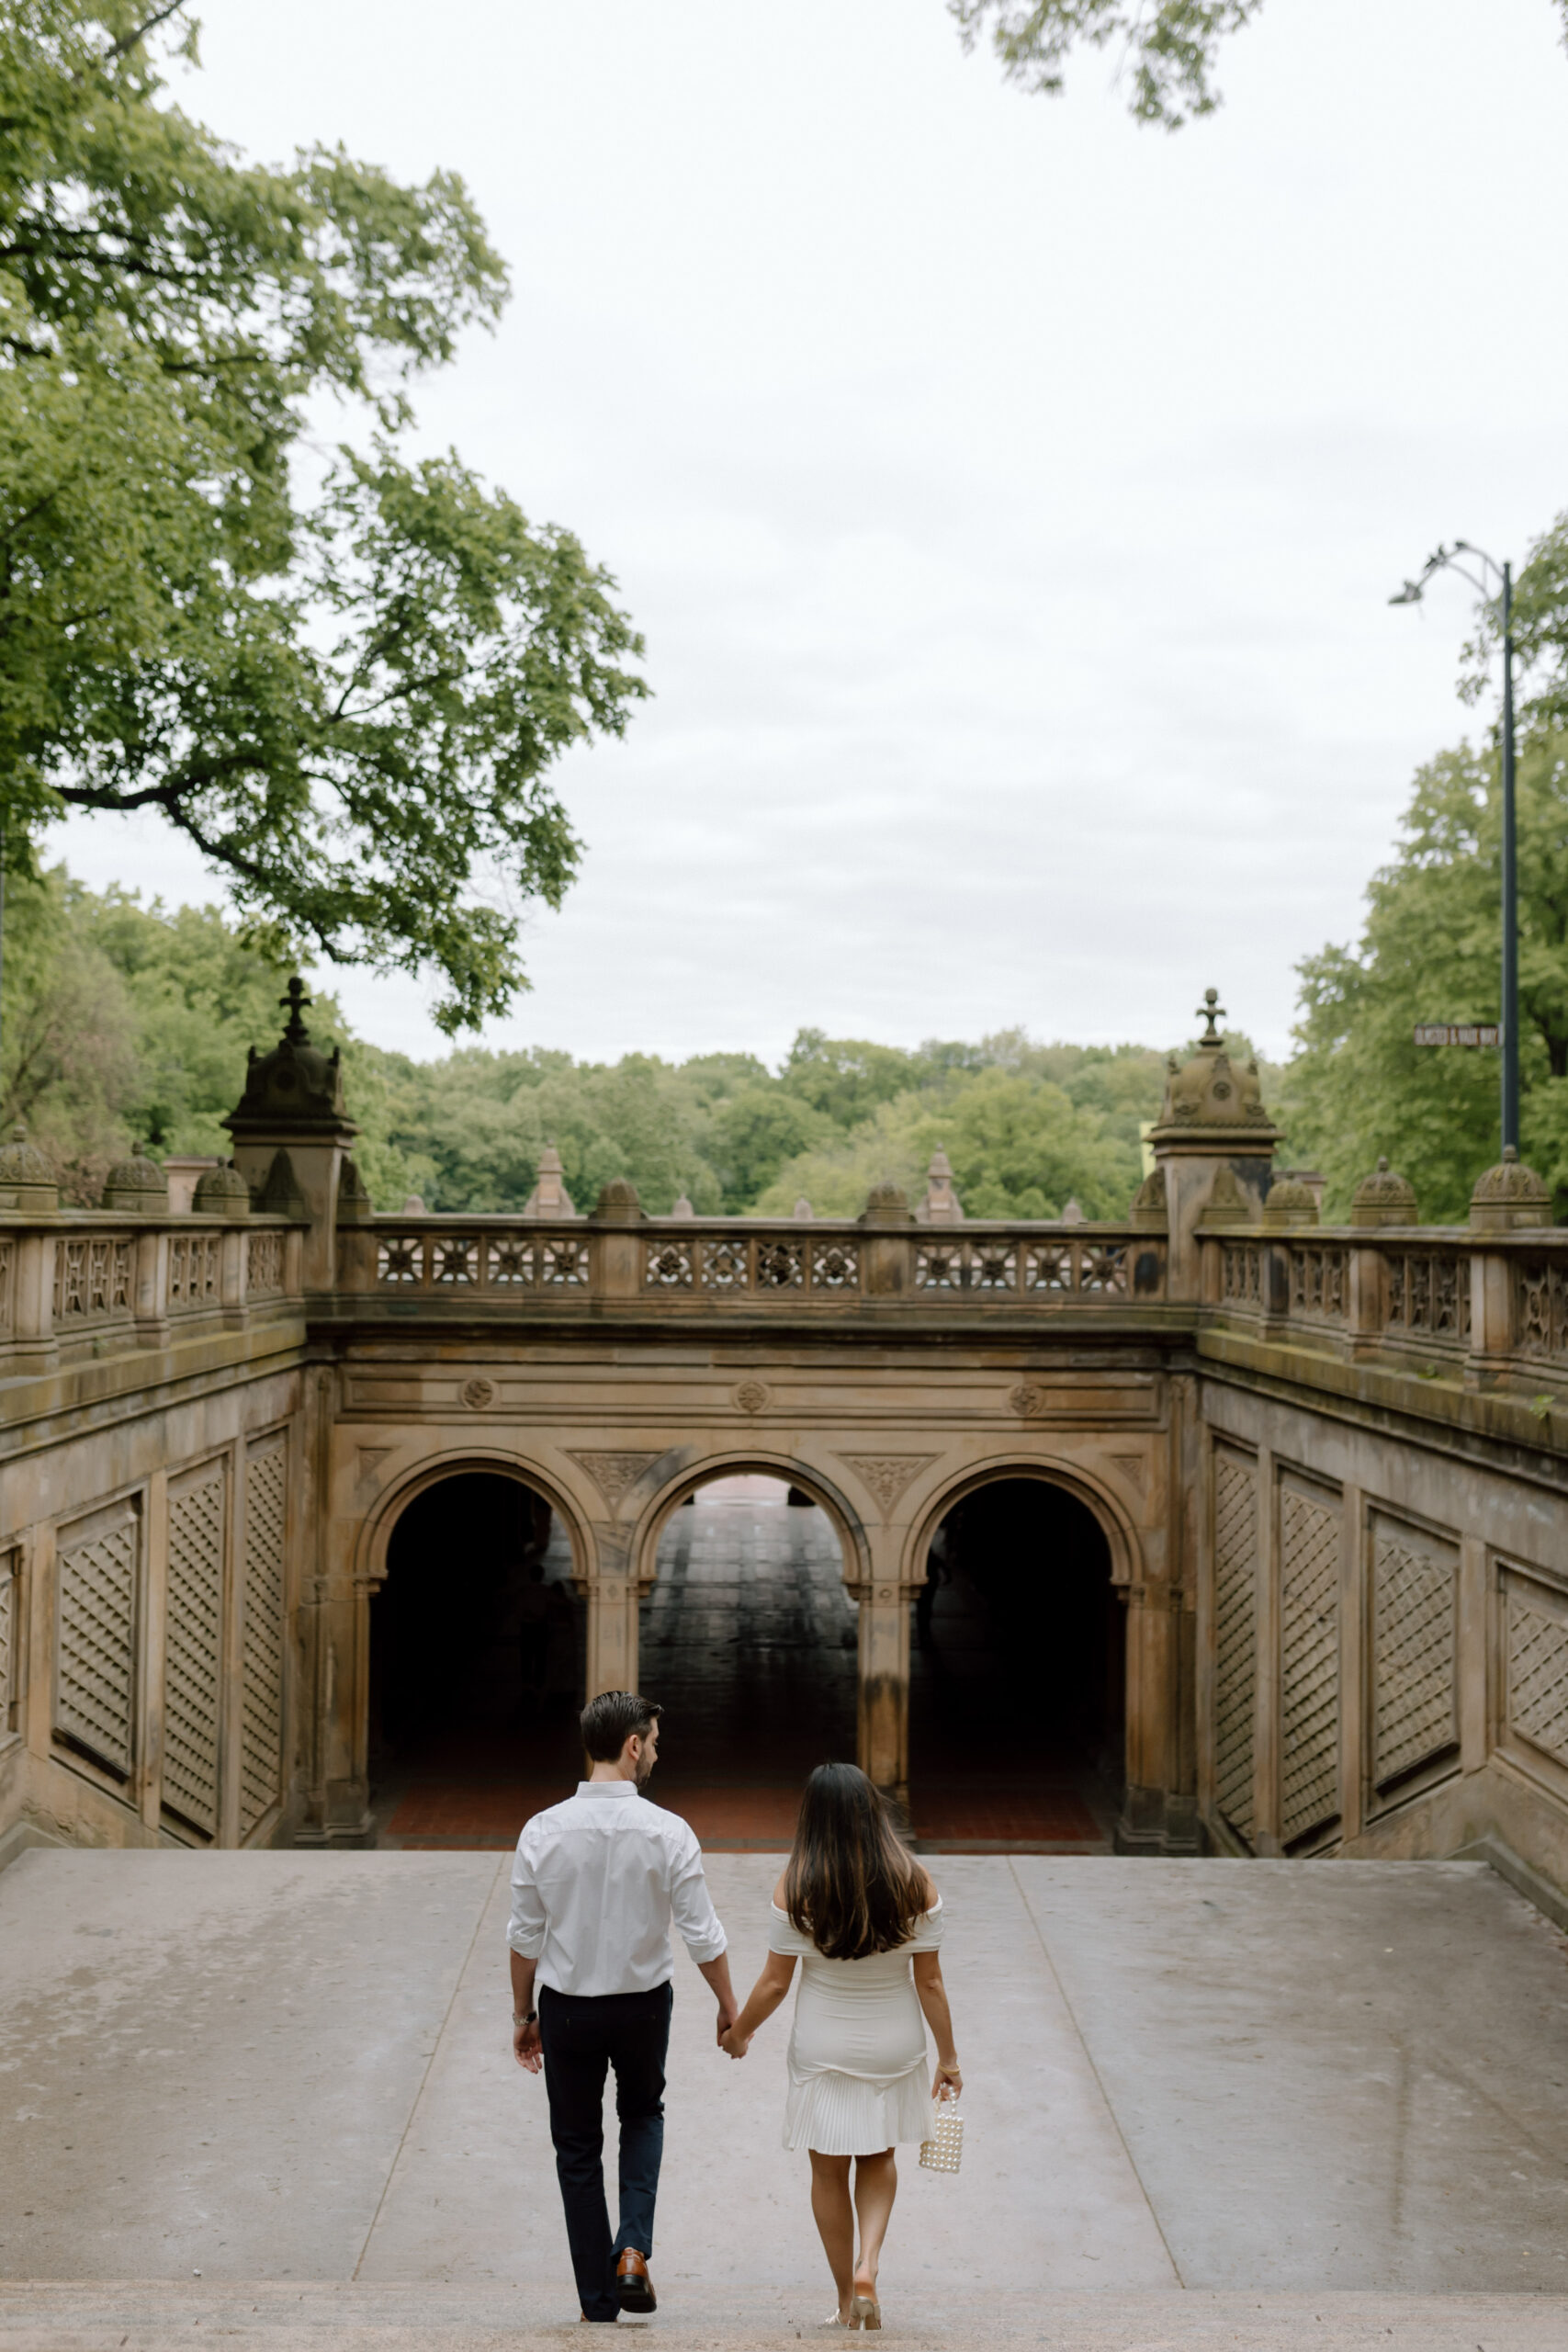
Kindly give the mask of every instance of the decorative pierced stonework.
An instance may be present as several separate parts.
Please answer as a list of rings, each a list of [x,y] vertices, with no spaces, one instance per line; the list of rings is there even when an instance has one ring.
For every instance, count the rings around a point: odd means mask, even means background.
[[[58,1557],[57,1668],[54,1724],[57,1734],[123,1778],[129,1775],[133,1760],[133,1707],[140,1514],[129,1500],[99,1515],[80,1531],[62,1532]]]
[[[770,1401],[771,1392],[766,1384],[755,1379],[746,1379],[738,1384],[731,1391],[732,1401],[739,1409],[750,1415],[755,1415],[761,1412]]]
[[[1079,1273],[1079,1288],[1088,1293],[1125,1295],[1127,1287],[1127,1250],[1122,1246],[1088,1247],[1083,1252]]]
[[[858,1291],[860,1284],[860,1258],[858,1246],[855,1242],[815,1241],[810,1250],[811,1283],[813,1290]]]
[[[588,1242],[568,1238],[556,1238],[545,1241],[541,1247],[539,1280],[544,1286],[585,1287],[589,1280],[590,1253]]]
[[[1050,1244],[1030,1248],[1025,1254],[1025,1285],[1027,1289],[1066,1292],[1074,1288],[1073,1251],[1069,1245]]]
[[[1542,1260],[1522,1260],[1517,1266],[1516,1327],[1520,1352],[1530,1356],[1561,1360],[1568,1357],[1568,1272],[1560,1265]]]
[[[885,1517],[890,1514],[897,1501],[919,1473],[938,1458],[934,1453],[856,1455],[845,1454],[839,1456],[874,1497]]]
[[[276,1229],[252,1233],[247,1236],[247,1295],[251,1297],[267,1297],[282,1295],[284,1275],[284,1235]]]
[[[745,1290],[750,1281],[749,1243],[744,1240],[736,1241],[709,1239],[703,1243],[701,1256],[701,1280],[703,1288],[721,1292]]]
[[[915,1281],[916,1289],[985,1292],[1016,1291],[1018,1277],[1017,1246],[1003,1240],[967,1239],[949,1244],[931,1244],[917,1250]]]
[[[1291,1307],[1293,1314],[1336,1321],[1344,1320],[1348,1296],[1348,1252],[1342,1249],[1307,1247],[1291,1249],[1289,1259]]]
[[[218,1826],[218,1766],[227,1479],[221,1461],[211,1463],[170,1488],[168,1512],[168,1575],[164,1691],[163,1808],[207,1837],[214,1837]]]
[[[460,1393],[462,1403],[472,1410],[480,1411],[486,1409],[493,1404],[497,1393],[493,1383],[484,1377],[473,1377],[462,1385]]]
[[[796,1289],[804,1285],[805,1245],[801,1240],[759,1242],[756,1248],[756,1284],[759,1290]]]
[[[130,1312],[131,1243],[107,1237],[67,1237],[56,1241],[52,1302],[55,1324],[63,1329],[74,1323],[100,1321]]]
[[[1338,1510],[1316,1496],[1286,1485],[1280,1494],[1281,1693],[1281,1834],[1286,1846],[1330,1822],[1338,1812],[1339,1681],[1338,1578],[1340,1530]]]
[[[1222,1300],[1226,1305],[1244,1308],[1260,1306],[1262,1302],[1261,1250],[1257,1244],[1227,1243],[1222,1245]]]
[[[531,1284],[536,1277],[536,1245],[534,1240],[503,1238],[490,1240],[486,1246],[485,1278],[490,1287],[511,1288]]]
[[[193,1310],[218,1303],[220,1294],[220,1260],[219,1237],[210,1235],[175,1236],[169,1243],[168,1299],[171,1311]]]
[[[1398,1781],[1423,1764],[1452,1748],[1457,1741],[1455,1674],[1458,1549],[1378,1513],[1372,1525],[1373,1643],[1373,1777],[1380,1790]]]
[[[1467,1339],[1471,1329],[1469,1257],[1456,1253],[1390,1250],[1383,1253],[1387,1283],[1385,1329],[1393,1332],[1460,1340]]]
[[[1510,1728],[1564,1766],[1568,1766],[1568,1622],[1553,1609],[1544,1589],[1516,1574],[1508,1579],[1506,1663],[1507,1714]],[[1525,1595],[1539,1591],[1543,1605],[1533,1605]]]
[[[423,1279],[424,1238],[418,1235],[388,1235],[378,1241],[378,1283],[384,1286],[395,1287],[418,1284]]]
[[[569,1456],[587,1472],[614,1514],[626,1493],[660,1457],[658,1453],[625,1451],[571,1451]]]
[[[478,1280],[479,1247],[477,1239],[470,1237],[457,1237],[450,1239],[440,1238],[434,1241],[431,1250],[431,1278],[435,1285],[445,1288],[473,1285]]]
[[[644,1287],[664,1290],[689,1289],[694,1285],[694,1244],[689,1241],[650,1241],[645,1245]]]
[[[287,1433],[281,1431],[252,1443],[246,1456],[243,1623],[243,1679],[241,1754],[240,1828],[246,1838],[279,1801],[282,1781],[284,1623],[288,1447]],[[361,1469],[369,1449],[361,1449]]]
[[[1219,1448],[1214,1454],[1215,1691],[1215,1796],[1219,1811],[1244,1840],[1250,1844],[1255,1835],[1255,1748],[1257,1646],[1258,1502],[1256,1466],[1250,1459]]]

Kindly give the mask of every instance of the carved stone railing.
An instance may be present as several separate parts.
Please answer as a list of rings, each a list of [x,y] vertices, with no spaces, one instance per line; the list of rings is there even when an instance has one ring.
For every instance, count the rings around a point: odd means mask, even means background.
[[[959,1228],[889,1227],[826,1220],[646,1219],[633,1225],[587,1219],[550,1226],[513,1217],[378,1218],[339,1232],[340,1297],[368,1294],[397,1312],[458,1305],[495,1311],[527,1304],[567,1313],[611,1300],[700,1312],[737,1307],[782,1313],[899,1304],[943,1313],[951,1307],[1123,1310],[1166,1304],[1166,1236],[1121,1225],[971,1224]]]
[[[238,1223],[202,1215],[124,1218],[91,1212],[0,1217],[0,1371],[11,1374],[128,1349],[157,1345],[206,1326],[242,1329],[254,1317],[299,1306],[302,1227],[281,1218],[253,1217]]]
[[[1433,1374],[1461,1376],[1472,1386],[1568,1385],[1568,1229],[1480,1234],[1468,1227],[1352,1228],[1309,1228],[1283,1233],[1235,1229],[1202,1236],[1204,1320],[1363,1360],[1382,1359]]]

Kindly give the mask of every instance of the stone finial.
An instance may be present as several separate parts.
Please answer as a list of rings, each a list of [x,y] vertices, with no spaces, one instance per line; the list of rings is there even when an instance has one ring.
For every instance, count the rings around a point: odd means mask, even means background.
[[[1085,1213],[1081,1205],[1075,1196],[1069,1196],[1064,1206],[1061,1216],[1061,1223],[1075,1224],[1085,1221]]]
[[[280,1131],[299,1141],[352,1136],[356,1131],[345,1114],[340,1049],[326,1053],[313,1043],[302,1014],[311,1001],[299,975],[294,975],[280,1003],[288,1015],[279,1040],[265,1054],[250,1050],[244,1091],[236,1108],[223,1123],[238,1143],[275,1141]]]
[[[603,1222],[620,1224],[635,1224],[642,1221],[644,1214],[636,1186],[629,1179],[623,1177],[612,1180],[604,1186],[599,1193],[594,1214]]]
[[[101,1202],[106,1210],[124,1214],[166,1214],[169,1206],[168,1184],[162,1167],[152,1160],[141,1144],[133,1145],[131,1157],[112,1165],[106,1177]]]
[[[951,1164],[945,1152],[939,1148],[932,1153],[928,1170],[928,1191],[922,1201],[917,1204],[914,1213],[919,1222],[931,1224],[950,1224],[964,1221],[964,1212],[953,1184]]]
[[[693,1204],[688,1196],[683,1193],[674,1202],[670,1214],[673,1218],[685,1219],[693,1219],[695,1214]]]
[[[1238,1069],[1225,1050],[1217,1023],[1226,1016],[1216,989],[1208,989],[1198,1016],[1206,1023],[1193,1057],[1181,1065],[1175,1055],[1168,1056],[1164,1103],[1149,1139],[1157,1145],[1201,1143],[1212,1136],[1231,1142],[1238,1129],[1244,1131],[1246,1147],[1255,1152],[1274,1143],[1277,1133],[1261,1101],[1260,1083],[1255,1058]]]
[[[1418,1221],[1417,1200],[1413,1185],[1391,1167],[1387,1156],[1381,1156],[1373,1172],[1360,1181],[1352,1196],[1349,1221],[1353,1227],[1413,1226]]]
[[[1319,1222],[1318,1202],[1313,1188],[1296,1177],[1285,1175],[1272,1182],[1264,1203],[1263,1223],[1269,1228],[1292,1228],[1314,1226]]]
[[[276,1150],[263,1183],[253,1194],[253,1204],[256,1213],[282,1216],[294,1221],[303,1221],[309,1218],[309,1209],[291,1159],[286,1148]]]
[[[26,1122],[18,1119],[13,1127],[11,1142],[0,1150],[0,1206],[21,1213],[44,1214],[52,1212],[58,1207],[58,1182],[53,1168],[44,1154],[28,1141]]]
[[[905,1192],[897,1182],[886,1181],[872,1186],[859,1222],[868,1226],[908,1226],[915,1221]]]
[[[205,1170],[197,1181],[192,1197],[192,1212],[197,1214],[220,1216],[232,1219],[249,1216],[251,1207],[250,1189],[243,1177],[231,1160]]]
[[[428,1213],[423,1197],[416,1193],[410,1193],[401,1204],[401,1214],[406,1216],[423,1216]]]
[[[1480,1177],[1472,1192],[1468,1220],[1472,1230],[1495,1231],[1548,1227],[1552,1224],[1551,1193],[1542,1178],[1519,1160],[1516,1148],[1505,1147],[1501,1160]]]
[[[797,1197],[792,1215],[795,1221],[810,1221],[814,1219],[814,1212],[811,1203],[805,1195]]]
[[[536,1187],[524,1207],[523,1215],[541,1218],[573,1218],[578,1213],[564,1186],[562,1159],[553,1142],[547,1142],[539,1158]]]

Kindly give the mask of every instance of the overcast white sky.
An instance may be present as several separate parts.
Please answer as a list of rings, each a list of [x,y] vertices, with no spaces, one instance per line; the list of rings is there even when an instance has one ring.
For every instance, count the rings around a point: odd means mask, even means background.
[[[412,177],[443,164],[464,174],[514,276],[506,321],[419,391],[423,439],[460,452],[611,566],[646,637],[655,693],[624,741],[574,755],[560,776],[589,854],[562,913],[528,922],[533,990],[485,1039],[601,1057],[745,1047],[776,1059],[800,1023],[906,1043],[1022,1024],[1042,1036],[1170,1041],[1208,982],[1270,1052],[1287,1048],[1300,956],[1356,931],[1366,877],[1389,850],[1416,763],[1477,723],[1452,692],[1469,608],[1457,582],[1410,612],[1385,600],[1441,537],[1515,554],[1566,504],[1568,67],[1551,0],[1273,0],[1223,60],[1224,110],[1172,138],[1131,123],[1106,57],[1087,58],[1064,99],[1027,98],[962,47],[940,0],[202,0],[206,72],[181,87],[190,109],[265,160],[329,139]],[[197,899],[220,895],[163,831],[96,818],[56,835],[76,872]],[[439,1051],[422,983],[334,976],[355,1026],[384,1044]]]

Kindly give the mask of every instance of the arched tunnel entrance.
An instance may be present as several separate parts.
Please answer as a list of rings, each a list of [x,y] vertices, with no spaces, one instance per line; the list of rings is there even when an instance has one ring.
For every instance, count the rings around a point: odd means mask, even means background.
[[[1111,1579],[1109,1545],[1093,1511],[1065,1488],[1036,1477],[1003,1476],[973,1489],[946,1512],[930,1548],[926,1584],[915,1602],[911,1633],[910,1808],[917,1835],[930,1849],[1040,1846],[1108,1849],[1122,1794],[1124,1729],[1124,1611]]]
[[[404,1507],[389,1536],[385,1580],[371,1601],[368,1753],[372,1824],[378,1844],[412,1847],[491,1847],[513,1842],[526,1815],[569,1792],[581,1773],[577,1716],[582,1702],[582,1611],[572,1590],[570,1538],[544,1497],[514,1477],[476,1470],[453,1473],[422,1490]]]
[[[644,1693],[663,1704],[660,1764],[649,1794],[690,1819],[705,1844],[742,1849],[788,1845],[804,1778],[817,1762],[856,1756],[858,1607],[845,1589],[840,1543],[831,1521],[807,1493],[775,1475],[723,1475],[703,1485],[668,1520],[658,1543],[656,1579],[639,1611],[639,1678]]]

